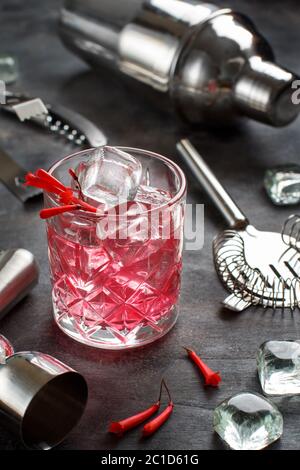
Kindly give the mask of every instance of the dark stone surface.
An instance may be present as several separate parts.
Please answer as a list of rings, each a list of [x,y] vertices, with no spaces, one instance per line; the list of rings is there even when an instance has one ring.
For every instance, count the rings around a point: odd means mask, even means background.
[[[224,447],[212,431],[212,411],[219,402],[232,394],[245,389],[260,391],[256,375],[255,353],[258,347],[266,339],[299,338],[299,313],[265,311],[261,309],[250,309],[239,315],[222,310],[219,304],[226,294],[214,271],[211,247],[212,237],[224,228],[223,221],[202,193],[191,181],[189,188],[189,201],[205,203],[205,245],[200,252],[185,252],[180,318],[176,327],[162,340],[145,348],[120,353],[89,349],[69,339],[53,324],[44,225],[36,215],[41,202],[32,202],[25,207],[1,185],[0,190],[0,214],[1,248],[22,246],[34,252],[41,267],[40,285],[1,322],[0,331],[14,343],[16,350],[33,349],[52,354],[84,374],[89,384],[90,396],[86,412],[81,422],[59,449],[219,449]],[[186,131],[170,116],[151,107],[143,97],[133,95],[130,86],[105,71],[98,77],[82,62],[64,49],[56,34],[56,21],[60,1],[16,0],[0,0],[0,50],[16,54],[20,63],[20,79],[17,87],[56,103],[61,102],[81,112],[102,126],[111,143],[145,148],[159,152],[177,161],[175,142]],[[208,132],[202,130],[193,133],[193,139],[213,169],[256,227],[278,231],[291,209],[277,209],[268,201],[261,186],[265,169],[275,164],[299,160],[300,137],[298,121],[286,128],[278,130],[245,120],[236,131]],[[297,1],[228,0],[217,4],[235,7],[251,16],[273,45],[279,62],[300,73],[299,57],[300,41],[299,29],[300,11]],[[45,167],[72,150],[61,142],[1,115],[0,137],[2,146],[27,168]],[[176,404],[174,414],[167,425],[149,440],[140,440],[140,430],[133,431],[120,440],[106,433],[109,420],[126,417],[149,405],[156,397],[161,376],[166,377]],[[300,449],[300,402],[295,398],[280,405],[284,418],[284,436],[272,449]],[[182,344],[195,348],[212,367],[222,372],[223,382],[219,390],[204,389],[202,381],[182,350]],[[22,448],[16,439],[1,428],[0,449]]]

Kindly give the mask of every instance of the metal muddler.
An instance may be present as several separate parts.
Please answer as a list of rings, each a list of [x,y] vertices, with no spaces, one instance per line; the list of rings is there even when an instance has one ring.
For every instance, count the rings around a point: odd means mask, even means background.
[[[0,423],[5,425],[20,436],[23,444],[29,448],[47,450],[59,444],[75,426],[83,414],[86,405],[88,393],[87,385],[83,376],[55,358],[40,352],[24,352],[12,353],[12,347],[6,338],[0,335]]]
[[[168,97],[180,115],[189,122],[195,124],[210,122],[224,124],[238,116],[243,115],[274,126],[283,126],[295,119],[299,111],[299,107],[292,103],[292,83],[297,77],[291,72],[275,64],[272,48],[247,17],[230,9],[220,8],[212,4],[193,0],[66,0],[61,13],[60,28],[62,39],[69,48],[94,65],[108,65],[152,87]]]
[[[33,254],[27,250],[20,248],[0,251],[0,319],[18,302],[29,293],[32,288],[37,284],[39,275],[39,270]]]

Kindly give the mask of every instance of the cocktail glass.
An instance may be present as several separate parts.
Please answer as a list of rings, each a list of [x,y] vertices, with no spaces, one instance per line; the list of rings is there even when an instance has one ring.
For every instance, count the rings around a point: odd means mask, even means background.
[[[132,203],[123,203],[104,214],[99,210],[97,214],[82,211],[66,212],[47,220],[48,249],[51,274],[54,315],[57,325],[68,335],[78,341],[94,347],[110,349],[124,349],[144,345],[161,337],[169,331],[177,320],[182,260],[183,228],[186,185],[184,174],[177,165],[163,156],[144,150],[118,147],[119,149],[132,155],[141,162],[143,171],[142,180],[146,186],[150,184],[169,196],[167,202],[151,204],[151,194],[148,202],[132,207]],[[88,161],[92,149],[79,152],[66,157],[53,165],[49,172],[66,185],[70,187],[70,176],[68,170]],[[45,193],[45,207],[52,207],[59,204],[54,194]]]

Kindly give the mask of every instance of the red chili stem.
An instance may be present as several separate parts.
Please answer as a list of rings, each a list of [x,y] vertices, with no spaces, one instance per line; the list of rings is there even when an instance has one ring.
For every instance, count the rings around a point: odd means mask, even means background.
[[[78,177],[73,169],[69,169],[69,173],[75,182],[76,182],[79,193],[81,199],[84,200],[84,196],[82,190],[82,188]]]
[[[185,347],[184,348],[187,352],[189,357],[195,364],[198,368],[203,376],[205,381],[205,385],[216,387],[218,386],[221,381],[221,377],[219,372],[215,372],[207,366],[199,356],[192,350]]]
[[[162,391],[164,386],[166,387],[164,379],[161,380],[160,389],[158,401],[161,402]]]
[[[73,205],[66,205],[62,206],[43,209],[40,212],[40,216],[42,219],[46,219],[62,213],[77,210],[81,208],[79,207],[81,206],[72,204]]]
[[[162,392],[162,387],[163,385],[167,393],[169,400],[169,402],[172,402],[172,398],[171,397],[170,391],[164,379],[162,379],[161,384],[161,388],[160,395]]]
[[[142,433],[143,437],[147,437],[155,433],[169,418],[173,411],[174,407],[174,405],[172,401],[170,401],[166,408],[157,416],[152,420],[146,424],[144,425]]]
[[[174,404],[171,397],[170,391],[164,379],[162,379],[161,384],[160,397],[162,392],[162,387],[164,387],[168,395],[169,401],[169,402],[166,408],[157,416],[152,420],[144,425],[142,433],[143,437],[147,437],[155,433],[169,418],[172,413],[174,408]]]

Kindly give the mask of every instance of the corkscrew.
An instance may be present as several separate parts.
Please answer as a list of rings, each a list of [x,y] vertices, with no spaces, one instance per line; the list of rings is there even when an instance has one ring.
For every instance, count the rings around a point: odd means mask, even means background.
[[[72,110],[60,105],[52,106],[47,103],[45,108],[34,108],[31,104],[34,100],[25,94],[6,91],[6,103],[0,107],[3,110],[11,113],[16,114],[15,107],[20,104],[24,105],[28,104],[27,109],[27,119],[55,134],[63,137],[77,146],[96,147],[107,144],[106,135],[94,124],[86,118]]]
[[[17,117],[22,121],[28,120],[57,136],[61,137],[66,141],[73,144],[77,147],[85,148],[92,147],[98,147],[107,143],[107,139],[102,130],[86,118],[72,110],[60,105],[53,106],[45,105],[41,99],[32,98],[24,94],[7,91],[5,93],[5,103],[0,106],[0,110],[7,112]],[[22,184],[27,171],[14,161],[7,153],[0,149],[0,162],[2,170],[0,177],[3,182],[13,194],[24,202],[42,192],[36,188],[26,187]]]

